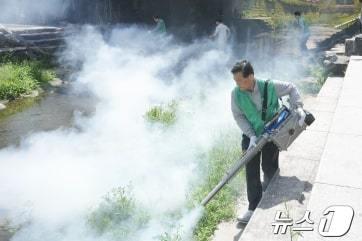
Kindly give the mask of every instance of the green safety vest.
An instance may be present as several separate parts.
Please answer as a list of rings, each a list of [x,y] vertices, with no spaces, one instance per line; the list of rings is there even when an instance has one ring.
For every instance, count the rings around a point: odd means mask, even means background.
[[[163,19],[159,19],[159,21],[156,26],[155,31],[155,32],[162,33],[166,33],[166,25]]]
[[[267,89],[268,96],[267,99],[267,108],[265,117],[265,121],[262,120],[262,111],[257,110],[256,106],[252,100],[250,96],[251,94],[247,91],[241,90],[238,86],[234,88],[234,92],[235,100],[237,105],[244,114],[246,118],[250,123],[255,132],[257,137],[261,135],[264,129],[265,124],[273,118],[280,108],[277,95],[275,89],[274,84],[270,80]],[[258,86],[260,94],[262,99],[262,104],[263,102],[264,94],[265,80],[260,80],[256,79],[256,83]]]

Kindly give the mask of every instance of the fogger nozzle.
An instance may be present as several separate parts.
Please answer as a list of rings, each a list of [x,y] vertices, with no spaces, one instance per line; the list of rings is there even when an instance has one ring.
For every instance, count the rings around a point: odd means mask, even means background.
[[[226,184],[238,173],[240,169],[250,161],[261,149],[268,141],[268,136],[266,135],[262,135],[257,142],[256,146],[249,149],[240,159],[226,174],[223,178],[206,197],[202,200],[201,205],[206,206],[209,202]]]

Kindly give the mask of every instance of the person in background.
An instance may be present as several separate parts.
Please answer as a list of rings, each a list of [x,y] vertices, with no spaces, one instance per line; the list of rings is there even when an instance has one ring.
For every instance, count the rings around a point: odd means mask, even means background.
[[[216,40],[217,44],[221,47],[225,47],[227,43],[230,38],[231,34],[230,29],[223,23],[221,19],[217,19],[216,22],[216,27],[214,33],[210,36],[211,38]]]
[[[153,16],[153,18],[156,24],[156,27],[154,28],[154,32],[159,33],[166,33],[166,25],[163,19],[162,20],[159,16],[155,15],[157,16]]]
[[[300,49],[303,51],[308,50],[306,44],[309,38],[310,34],[309,28],[308,24],[307,24],[299,11],[296,11],[294,14],[295,17],[294,26],[297,31],[297,37],[300,42]]]
[[[302,126],[306,115],[303,109],[303,105],[301,97],[295,85],[291,83],[273,80],[264,80],[255,77],[253,66],[246,59],[240,62],[237,62],[231,70],[236,86],[231,93],[231,111],[236,122],[243,134],[241,143],[243,152],[247,151],[250,148],[255,147],[258,137],[262,134],[265,124],[273,118],[280,108],[278,99],[284,96],[289,96],[290,102],[290,108],[295,109],[299,116],[299,125]],[[274,175],[279,172],[279,151],[277,146],[272,142],[268,142],[261,150],[251,161],[247,163],[245,168],[246,172],[247,196],[249,204],[247,212],[236,220],[241,223],[248,223],[253,213],[262,197],[262,193],[267,187]],[[264,178],[263,183],[261,183],[260,176],[260,161],[263,170]],[[266,96],[266,101],[263,100]]]

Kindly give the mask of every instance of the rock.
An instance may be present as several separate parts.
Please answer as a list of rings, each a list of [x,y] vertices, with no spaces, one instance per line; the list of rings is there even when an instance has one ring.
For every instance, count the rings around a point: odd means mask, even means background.
[[[325,61],[327,61],[332,62],[332,63],[337,61],[338,58],[336,54],[334,53],[329,53],[325,55]]]
[[[61,79],[57,78],[56,78],[51,81],[49,81],[49,84],[54,87],[58,87],[62,85],[63,83],[63,81]]]
[[[346,39],[345,44],[345,54],[346,56],[350,56],[354,54],[355,50],[355,43],[354,39]]]
[[[6,108],[5,104],[0,103],[0,111],[6,109]]]
[[[333,63],[329,60],[325,60],[324,59],[323,64],[325,67],[328,67]]]
[[[29,98],[33,98],[39,96],[39,91],[38,90],[34,90],[32,91],[28,94],[25,94],[21,95],[22,97]]]
[[[362,35],[360,34],[361,35],[357,35],[355,38],[354,49],[355,55],[357,55],[362,56]]]
[[[9,100],[0,100],[0,104],[2,104],[7,105],[5,104],[9,103]]]

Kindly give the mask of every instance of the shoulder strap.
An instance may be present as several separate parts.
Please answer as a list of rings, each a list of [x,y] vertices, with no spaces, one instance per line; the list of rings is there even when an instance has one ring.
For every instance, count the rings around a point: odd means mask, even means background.
[[[262,120],[265,121],[266,117],[267,106],[268,98],[268,87],[269,79],[265,81],[264,88],[263,100],[262,113]]]

